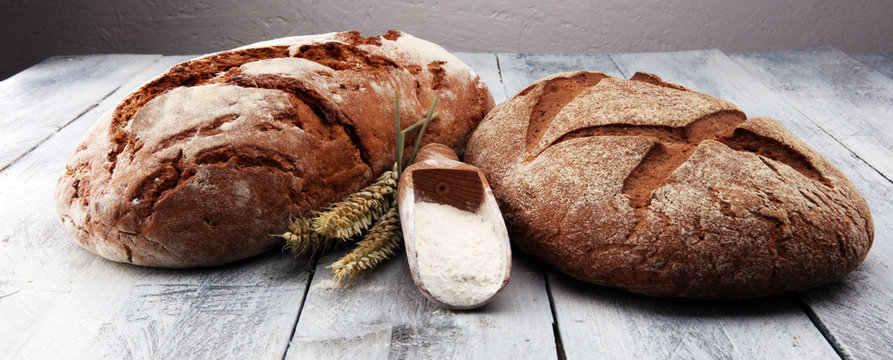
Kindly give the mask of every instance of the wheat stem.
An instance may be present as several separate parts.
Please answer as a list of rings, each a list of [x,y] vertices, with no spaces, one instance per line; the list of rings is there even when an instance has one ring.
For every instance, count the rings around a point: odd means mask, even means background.
[[[397,169],[396,168],[398,180],[402,172],[403,162],[404,139],[404,135],[401,131],[400,120],[400,115],[399,90],[395,90],[395,137]]]
[[[386,214],[381,217],[352,251],[327,267],[333,272],[335,282],[342,282],[350,279],[363,270],[374,268],[380,263],[394,255],[396,250],[400,245],[402,237],[400,230],[398,210],[396,204],[392,205]]]
[[[416,156],[423,136],[429,124],[435,117],[439,116],[439,112],[436,116],[434,111],[438,101],[438,97],[435,96],[431,105],[430,106],[425,118],[422,123],[423,124],[420,130],[411,155],[409,162],[410,166],[414,161]]]
[[[427,118],[423,118],[423,119],[407,127],[400,132],[405,133],[403,134],[408,133],[413,130],[425,124],[425,119]],[[439,112],[435,112],[431,117],[432,120],[437,118],[442,114]]]

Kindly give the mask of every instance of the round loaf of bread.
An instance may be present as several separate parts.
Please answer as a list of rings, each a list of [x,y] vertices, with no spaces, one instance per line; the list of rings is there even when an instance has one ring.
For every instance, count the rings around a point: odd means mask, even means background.
[[[494,104],[487,87],[470,67],[438,46],[404,33],[392,31],[382,36],[363,38],[356,31],[278,39],[205,56],[175,66],[138,89],[95,123],[71,156],[56,189],[56,209],[64,225],[84,248],[108,259],[142,265],[174,268],[216,265],[253,256],[282,242],[269,234],[284,232],[290,216],[302,216],[325,207],[362,187],[395,163],[394,91],[399,89],[403,127],[422,119],[436,95],[441,116],[427,129],[423,142],[440,142],[462,152],[472,131]]]
[[[835,280],[855,269],[864,259],[873,241],[873,225],[867,203],[843,174],[819,154],[771,118],[748,118],[731,103],[664,81],[654,75],[638,73],[630,80],[613,78],[601,73],[575,72],[554,75],[535,82],[493,110],[471,137],[464,160],[484,170],[502,209],[514,241],[527,252],[577,279],[649,295],[706,298],[735,298],[754,297],[804,289]]]

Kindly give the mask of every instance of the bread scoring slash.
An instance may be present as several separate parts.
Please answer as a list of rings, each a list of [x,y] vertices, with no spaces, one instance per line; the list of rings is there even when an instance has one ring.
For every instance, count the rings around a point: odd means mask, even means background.
[[[749,118],[735,105],[640,72],[628,81],[593,72],[560,73],[537,81],[494,109],[470,138],[465,161],[480,167],[490,180],[516,245],[564,272],[582,280],[649,295],[706,298],[748,298],[805,289],[838,279],[855,269],[863,261],[873,241],[873,225],[868,205],[852,184],[835,166],[775,121],[767,118]]]
[[[285,230],[289,216],[301,216],[322,208],[363,187],[394,164],[394,90],[400,90],[403,127],[421,119],[435,95],[440,98],[441,117],[428,128],[423,141],[443,143],[461,152],[474,128],[495,104],[485,84],[471,68],[437,45],[397,31],[364,39],[356,31],[277,39],[204,56],[177,65],[139,88],[96,122],[72,154],[56,188],[56,209],[65,227],[83,247],[107,259],[141,265],[178,268],[216,265],[254,256],[282,242],[280,238],[268,236]]]

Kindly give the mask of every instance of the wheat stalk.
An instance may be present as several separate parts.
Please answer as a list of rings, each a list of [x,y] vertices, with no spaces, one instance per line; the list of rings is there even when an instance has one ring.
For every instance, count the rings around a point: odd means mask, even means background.
[[[396,172],[392,170],[384,173],[372,184],[350,195],[342,201],[331,205],[328,209],[317,214],[312,221],[312,230],[325,237],[340,239],[348,239],[363,232],[388,210],[390,197],[396,192],[397,181]]]
[[[400,245],[402,239],[399,222],[399,215],[396,204],[391,204],[390,209],[381,217],[352,251],[327,267],[333,272],[335,282],[340,282],[351,279],[360,271],[373,268],[383,261],[394,255],[396,250]]]

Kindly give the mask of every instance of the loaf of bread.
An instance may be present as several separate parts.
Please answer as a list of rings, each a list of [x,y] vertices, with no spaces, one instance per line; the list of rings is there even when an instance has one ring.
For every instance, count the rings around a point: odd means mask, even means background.
[[[56,190],[56,209],[64,225],[83,247],[108,259],[142,265],[174,268],[216,265],[253,256],[282,242],[269,234],[284,232],[290,216],[302,216],[323,208],[364,186],[395,163],[394,90],[400,90],[402,126],[408,126],[423,118],[434,97],[439,95],[441,116],[428,128],[423,142],[440,142],[462,152],[471,132],[495,104],[485,84],[467,65],[435,44],[393,30],[382,36],[364,38],[354,32],[283,38],[204,56],[177,65],[132,93],[92,127],[70,157]]]
[[[731,103],[664,81],[654,75],[638,73],[630,80],[613,78],[601,73],[575,72],[554,75],[535,82],[491,111],[472,136],[464,160],[485,170],[517,246],[559,270],[578,279],[649,295],[706,298],[747,298],[804,289],[838,279],[856,268],[864,259],[873,241],[873,225],[867,203],[843,174],[819,154],[771,118],[749,118]]]

